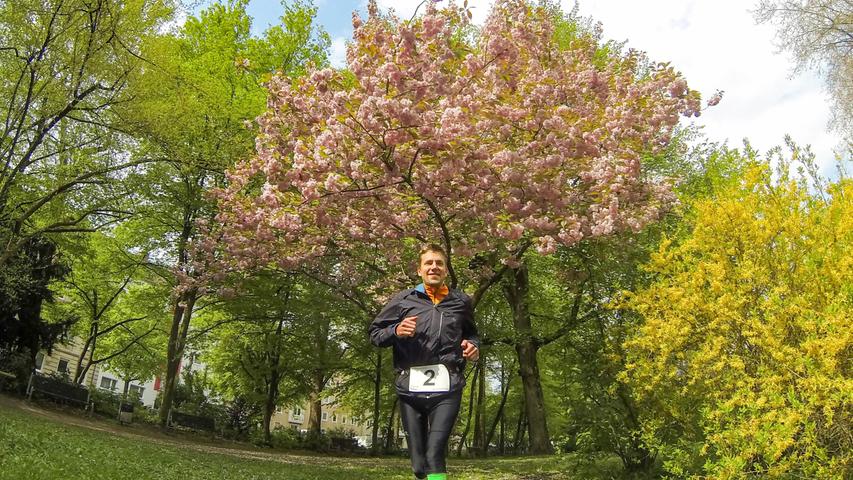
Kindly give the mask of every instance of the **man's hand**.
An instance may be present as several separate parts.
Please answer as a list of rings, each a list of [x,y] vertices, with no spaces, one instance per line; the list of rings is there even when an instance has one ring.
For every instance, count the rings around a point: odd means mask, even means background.
[[[463,356],[466,360],[475,361],[479,360],[479,350],[477,346],[473,343],[467,340],[462,340],[461,345],[463,352]]]
[[[395,334],[399,337],[413,337],[415,334],[417,316],[410,316],[405,318],[399,323],[397,325],[395,329]]]

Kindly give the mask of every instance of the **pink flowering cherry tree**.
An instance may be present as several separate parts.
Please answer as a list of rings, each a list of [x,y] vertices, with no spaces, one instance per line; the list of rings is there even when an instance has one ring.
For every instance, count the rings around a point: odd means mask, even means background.
[[[497,0],[483,28],[472,34],[466,10],[452,4],[440,10],[430,1],[424,14],[407,21],[381,14],[372,0],[367,21],[353,15],[354,37],[347,50],[348,70],[314,69],[299,80],[278,75],[269,82],[268,110],[258,118],[257,155],[238,164],[228,173],[229,187],[216,192],[220,210],[211,235],[198,246],[207,256],[206,281],[221,279],[229,272],[244,272],[259,268],[293,269],[334,251],[351,253],[344,258],[386,267],[398,264],[408,245],[429,240],[443,245],[450,256],[451,284],[461,283],[475,292],[475,303],[505,270],[518,268],[528,247],[546,255],[587,238],[640,228],[656,219],[675,200],[665,178],[649,178],[641,172],[641,157],[665,149],[681,116],[699,115],[700,99],[679,74],[666,64],[650,64],[640,52],[601,54],[596,38],[579,36],[563,49],[554,41],[554,20],[547,10],[522,0]],[[533,451],[549,451],[535,356],[537,346],[519,352],[522,369],[526,395],[531,388],[527,406],[530,425]],[[395,280],[406,280],[404,275],[387,275],[384,282],[358,286],[364,293],[382,295]],[[365,269],[341,264],[337,272],[349,272],[348,282],[366,281]],[[470,259],[488,255],[497,260],[485,266]]]

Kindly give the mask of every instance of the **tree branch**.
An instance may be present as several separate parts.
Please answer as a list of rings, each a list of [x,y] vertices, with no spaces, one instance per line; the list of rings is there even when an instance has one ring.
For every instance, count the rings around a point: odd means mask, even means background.
[[[133,322],[146,319],[148,316],[147,315],[140,317],[134,317],[126,319],[114,324],[107,328],[98,332],[97,336],[99,337],[103,336],[107,334],[118,327],[122,327],[127,324]]]

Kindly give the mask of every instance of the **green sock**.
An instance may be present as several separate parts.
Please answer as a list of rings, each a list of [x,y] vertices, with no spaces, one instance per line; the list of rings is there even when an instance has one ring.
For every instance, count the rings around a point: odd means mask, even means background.
[[[447,480],[447,474],[445,473],[431,473],[427,475],[427,480]]]

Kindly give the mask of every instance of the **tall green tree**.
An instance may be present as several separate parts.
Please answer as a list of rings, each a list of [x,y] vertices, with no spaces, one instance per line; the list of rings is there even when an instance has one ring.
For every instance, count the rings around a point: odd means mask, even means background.
[[[0,270],[3,312],[9,319],[3,322],[3,339],[15,343],[10,348],[26,347],[33,359],[39,348],[49,348],[70,323],[66,318],[53,325],[41,319],[41,300],[49,299],[48,282],[61,278],[63,242],[80,239],[79,233],[100,230],[129,215],[120,200],[129,195],[121,180],[130,170],[151,158],[127,154],[127,123],[117,112],[119,106],[135,102],[127,86],[139,77],[146,63],[140,54],[142,42],[155,35],[171,17],[171,0],[50,0],[46,1],[26,0],[0,3],[0,154]]]
[[[300,286],[296,282],[293,275],[278,277],[274,275],[263,275],[244,283],[239,296],[226,304],[221,321],[222,325],[212,331],[209,341],[210,347],[207,362],[215,374],[214,384],[230,399],[241,399],[258,404],[263,412],[262,428],[264,443],[271,444],[271,418],[278,406],[292,401],[303,396],[305,391],[298,388],[297,371],[301,372],[302,362],[292,353],[295,348],[294,332]]]
[[[126,154],[128,123],[115,111],[120,104],[134,101],[127,86],[141,74],[146,63],[141,56],[141,44],[156,33],[171,16],[170,0],[53,0],[45,1],[23,0],[0,3],[0,96],[3,100],[0,110],[0,268],[6,268],[16,253],[35,237],[98,230],[127,215],[114,204],[126,194],[119,179],[130,168],[148,160]]]
[[[189,245],[197,234],[196,222],[214,216],[206,193],[207,189],[225,184],[225,167],[251,154],[254,146],[254,131],[250,124],[264,108],[266,95],[263,84],[276,71],[286,75],[299,75],[309,60],[323,66],[329,38],[312,23],[317,9],[309,2],[286,3],[280,24],[269,28],[261,38],[253,38],[250,33],[251,20],[246,11],[247,0],[211,4],[196,17],[190,17],[175,34],[156,39],[147,45],[146,54],[153,64],[136,85],[136,92],[143,100],[136,108],[127,110],[123,115],[133,119],[141,150],[150,152],[163,160],[134,175],[138,208],[133,223],[138,246],[154,253],[148,266],[174,287],[184,284],[170,299],[172,318],[169,326],[161,409],[161,422],[165,423],[172,404],[179,365],[186,345],[194,310],[202,306],[204,292],[188,284],[198,266],[190,261]]]
[[[91,368],[122,354],[157,328],[156,316],[149,317],[149,312],[118,307],[131,285],[149,280],[143,276],[145,272],[140,268],[141,256],[120,251],[121,245],[110,235],[95,231],[86,237],[85,249],[77,249],[74,255],[69,255],[70,271],[62,281],[55,284],[54,288],[63,301],[51,306],[46,313],[56,318],[73,317],[78,318],[71,333],[82,340],[83,345],[71,374],[75,383],[82,383]],[[125,343],[117,341],[120,336]],[[127,338],[128,331],[134,334]]]
[[[166,339],[162,331],[155,330],[151,332],[147,332],[147,326],[133,325],[127,328],[123,328],[102,342],[103,349],[108,352],[116,352],[104,361],[105,369],[116,374],[124,383],[123,397],[127,397],[131,382],[137,382],[144,383],[152,379],[162,371],[162,362],[161,355]]]
[[[321,431],[321,410],[324,398],[334,394],[327,389],[331,379],[339,374],[346,365],[344,355],[346,348],[340,340],[338,328],[346,314],[341,301],[332,297],[326,287],[293,272],[281,274],[267,271],[242,282],[235,297],[222,305],[221,326],[212,331],[210,338],[211,353],[207,358],[216,375],[221,390],[231,398],[243,398],[261,405],[263,413],[262,428],[265,442],[270,443],[270,422],[277,406],[309,401],[309,432],[319,437]]]
[[[47,319],[41,314],[45,304],[49,304],[55,300],[55,293],[50,287],[51,283],[62,279],[68,272],[68,267],[59,257],[56,244],[49,239],[37,235],[25,242],[13,257],[11,262],[0,270],[0,361],[6,370],[14,370],[20,380],[25,381],[34,366],[37,353],[43,349],[50,351],[57,342],[65,338],[69,330],[78,319],[72,315],[60,318]]]

